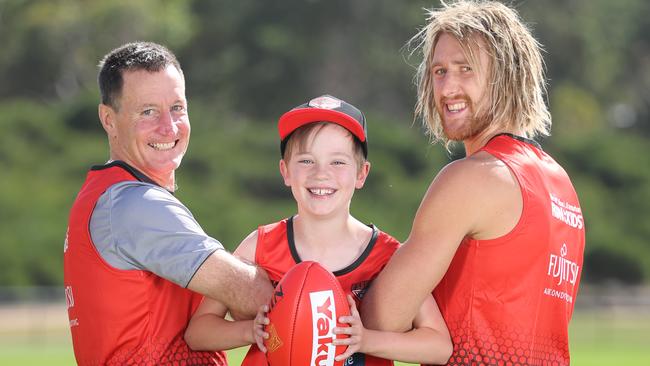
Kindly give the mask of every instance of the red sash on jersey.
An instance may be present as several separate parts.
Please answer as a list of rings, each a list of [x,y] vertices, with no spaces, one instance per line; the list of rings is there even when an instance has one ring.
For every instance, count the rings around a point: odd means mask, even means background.
[[[398,241],[387,234],[376,229],[377,234],[367,249],[357,261],[346,268],[333,272],[345,292],[352,295],[356,302],[358,308],[368,286],[384,267],[399,245]],[[293,242],[288,240],[288,235],[293,235],[293,230],[287,231],[287,226],[292,224],[290,220],[285,220],[258,228],[258,237],[255,258],[255,262],[267,271],[269,278],[275,283],[279,282],[286,272],[300,261]],[[267,365],[265,355],[259,351],[256,345],[252,345],[241,366],[256,366]],[[384,366],[393,365],[392,361],[371,356],[365,354],[362,359],[356,360],[351,364],[363,366]]]
[[[103,260],[92,242],[89,230],[89,223],[94,208],[100,196],[112,185],[118,182],[137,179],[131,167],[121,162],[114,162],[108,165],[91,170],[71,209],[64,253],[64,283],[70,324],[76,361],[80,365],[165,365],[169,364],[204,365],[227,365],[225,354],[221,352],[195,352],[189,349],[183,338],[186,325],[202,299],[200,295],[146,271],[116,269]]]
[[[514,229],[503,237],[491,240],[475,240],[467,237],[460,245],[447,272],[435,290],[434,295],[451,334],[454,350],[447,365],[504,364],[537,365],[569,365],[568,326],[574,306],[580,279],[585,241],[584,222],[576,193],[566,173],[550,156],[528,142],[510,135],[498,135],[482,149],[504,162],[515,176],[520,186],[523,202],[521,217]]]

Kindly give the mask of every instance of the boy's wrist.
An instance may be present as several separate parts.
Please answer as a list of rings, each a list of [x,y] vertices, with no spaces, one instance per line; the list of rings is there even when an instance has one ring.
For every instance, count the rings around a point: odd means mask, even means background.
[[[363,328],[361,340],[359,344],[359,350],[358,352],[366,354],[373,355],[377,353],[377,346],[378,338],[382,333],[379,331]]]
[[[254,324],[253,320],[246,320],[244,321],[239,321],[242,323],[243,329],[243,341],[249,344],[254,344],[256,341],[254,335]]]

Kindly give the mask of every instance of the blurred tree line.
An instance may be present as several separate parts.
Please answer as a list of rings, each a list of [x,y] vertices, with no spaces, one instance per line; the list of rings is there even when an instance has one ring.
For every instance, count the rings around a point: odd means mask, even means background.
[[[283,185],[278,172],[279,146],[275,122],[284,111],[326,92],[356,104],[365,112],[369,121],[369,141],[372,170],[365,188],[357,192],[351,208],[355,216],[405,240],[414,214],[429,183],[442,166],[462,155],[459,148],[447,153],[441,145],[430,145],[412,111],[415,102],[414,69],[420,59],[406,44],[424,23],[424,8],[437,7],[437,1],[343,0],[228,1],[194,0],[88,1],[80,0],[0,0],[0,212],[0,286],[59,285],[62,281],[62,251],[68,212],[88,168],[109,158],[106,138],[97,118],[98,93],[96,84],[97,62],[109,50],[132,40],[152,40],[166,45],[177,54],[185,70],[193,133],[190,149],[177,175],[180,199],[188,205],[206,231],[232,249],[258,225],[291,215],[295,209],[288,189]],[[646,282],[650,276],[650,67],[650,2],[643,0],[513,1],[544,47],[549,79],[549,102],[554,120],[552,136],[541,143],[570,173],[580,197],[587,228],[584,281],[599,283],[613,280],[628,283]]]

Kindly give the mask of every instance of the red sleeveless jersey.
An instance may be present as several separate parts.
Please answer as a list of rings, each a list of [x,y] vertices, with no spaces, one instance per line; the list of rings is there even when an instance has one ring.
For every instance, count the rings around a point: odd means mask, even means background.
[[[475,240],[467,237],[460,245],[447,272],[433,293],[452,336],[454,349],[448,365],[516,364],[523,365],[569,365],[568,326],[574,306],[580,279],[585,241],[584,222],[576,193],[565,171],[532,141],[503,133],[494,138],[481,150],[489,153],[505,163],[517,179],[523,200],[523,208],[519,221],[510,233],[494,240]]]
[[[354,263],[343,269],[333,272],[346,294],[351,294],[355,300],[358,308],[363,297],[370,283],[384,267],[399,245],[398,241],[389,235],[373,227],[373,235],[367,247],[359,258]],[[273,283],[277,284],[287,271],[301,261],[296,249],[293,237],[293,228],[292,217],[273,224],[259,227],[255,258],[255,262],[267,271],[269,277]],[[384,366],[393,365],[392,361],[366,355],[355,355],[354,361],[345,364],[361,366]],[[259,351],[256,345],[252,345],[241,366],[267,366],[265,355]]]
[[[202,296],[146,271],[116,269],[104,261],[96,250],[89,231],[89,223],[95,204],[108,187],[118,182],[138,179],[124,165],[114,163],[101,168],[94,168],[88,173],[87,178],[71,209],[64,253],[64,279],[66,299],[76,361],[80,365],[227,365],[225,354],[218,352],[195,352],[189,349],[183,338],[184,331],[189,320],[201,301]]]

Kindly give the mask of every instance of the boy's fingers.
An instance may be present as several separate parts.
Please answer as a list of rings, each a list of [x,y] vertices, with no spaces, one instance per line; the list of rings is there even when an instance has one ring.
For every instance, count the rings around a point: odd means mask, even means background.
[[[355,342],[357,341],[353,338],[351,337],[347,337],[345,338],[338,338],[333,340],[332,343],[333,344],[337,346],[342,345],[349,345],[357,343]]]
[[[351,309],[351,314],[354,315],[359,315],[358,310],[356,306],[356,303],[353,298],[349,293],[347,296],[347,299]]]
[[[339,322],[342,323],[353,323],[355,319],[354,317],[350,316],[343,316],[339,318]]]
[[[352,351],[349,346],[346,351],[342,354],[338,356],[335,357],[336,362],[337,361],[341,361],[344,360],[349,357],[353,354],[353,351]]]
[[[261,352],[266,353],[267,350],[263,343],[264,342],[258,342],[257,344],[259,349],[260,349]]]
[[[269,334],[261,329],[256,329],[256,333],[258,337],[262,338],[267,339],[269,338]]]
[[[333,333],[336,334],[345,334],[350,335],[354,333],[354,329],[351,327],[336,327],[333,329]]]

